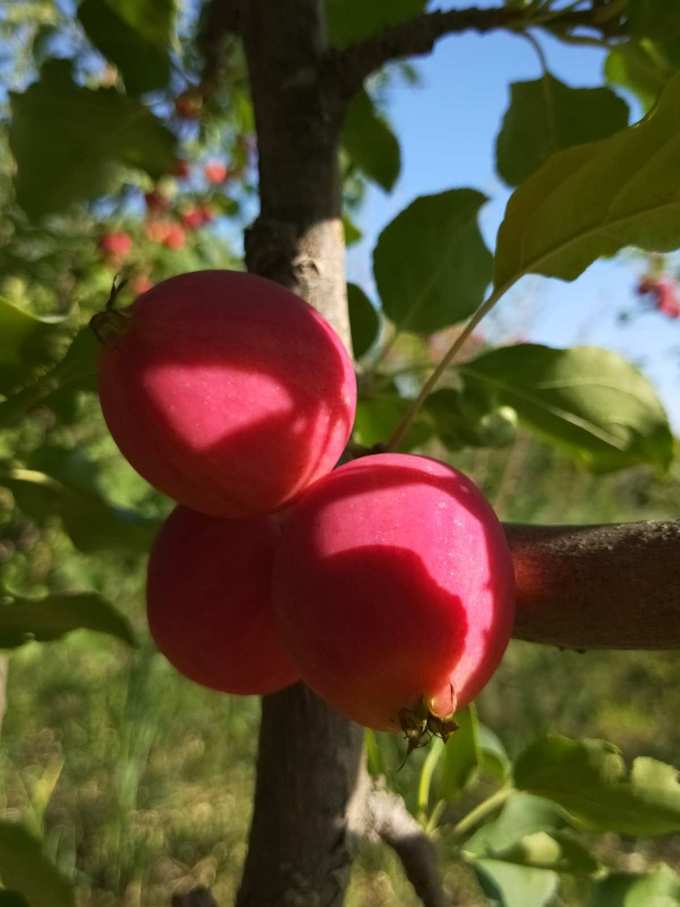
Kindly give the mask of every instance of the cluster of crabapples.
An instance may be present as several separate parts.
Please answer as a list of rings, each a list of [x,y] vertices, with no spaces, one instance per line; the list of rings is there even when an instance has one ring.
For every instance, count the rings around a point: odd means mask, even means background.
[[[513,619],[513,572],[503,529],[483,495],[469,479],[446,464],[424,456],[390,453],[370,454],[337,466],[353,429],[357,386],[352,363],[338,336],[312,307],[279,285],[253,275],[219,270],[182,274],[158,284],[123,311],[110,308],[92,320],[100,340],[99,391],[104,418],[121,452],[144,478],[179,504],[161,528],[148,561],[147,601],[150,630],[159,648],[180,673],[212,689],[239,694],[268,694],[302,679],[337,710],[368,727],[419,735],[450,730],[452,714],[477,694],[497,667],[510,636]]]
[[[680,298],[677,281],[670,276],[662,276],[658,277],[647,275],[640,279],[636,289],[639,295],[649,297],[654,308],[662,314],[671,319],[680,319]]]

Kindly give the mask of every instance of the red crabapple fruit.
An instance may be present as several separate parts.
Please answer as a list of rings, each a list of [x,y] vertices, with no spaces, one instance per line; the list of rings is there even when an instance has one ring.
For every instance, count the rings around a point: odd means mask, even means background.
[[[114,264],[121,263],[128,256],[132,249],[133,244],[132,239],[129,234],[123,231],[112,231],[102,235],[98,242],[98,246],[105,258]]]
[[[229,171],[225,164],[218,161],[210,161],[204,165],[204,174],[207,181],[213,184],[219,184],[225,181],[229,175]]]
[[[187,273],[158,283],[124,311],[108,311],[94,317],[93,326],[103,342],[99,362],[99,393],[102,410],[111,434],[127,460],[151,484],[181,504],[209,515],[228,517],[252,516],[277,510],[300,494],[308,485],[332,469],[342,454],[354,421],[356,383],[351,361],[335,332],[311,306],[280,285],[247,273],[216,270]]]
[[[274,563],[273,596],[285,643],[299,669],[302,679],[339,711],[362,724],[380,730],[405,731],[410,739],[446,729],[454,712],[474,698],[496,670],[509,640],[514,617],[512,560],[503,529],[483,495],[469,479],[448,465],[426,457],[393,453],[366,456],[343,465],[314,484],[288,512]]]
[[[281,532],[277,523],[271,516],[241,520],[216,519],[178,506],[163,525],[150,554],[147,581],[147,611],[150,630],[160,650],[180,673],[205,687],[235,694],[266,694],[296,682],[299,675],[282,644],[271,601],[271,575],[275,546]]]

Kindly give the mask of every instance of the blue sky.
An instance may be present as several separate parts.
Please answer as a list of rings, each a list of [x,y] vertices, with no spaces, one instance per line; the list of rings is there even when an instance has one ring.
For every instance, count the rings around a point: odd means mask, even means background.
[[[419,88],[396,82],[390,93],[389,115],[402,147],[402,172],[394,191],[388,195],[372,187],[358,221],[365,238],[349,250],[348,275],[372,294],[371,251],[381,229],[417,196],[459,186],[478,188],[490,198],[481,216],[482,231],[491,250],[509,193],[494,171],[494,141],[508,103],[510,82],[538,78],[542,72],[535,52],[527,40],[503,31],[480,37],[472,33],[440,40],[433,55],[416,61],[422,84]],[[654,312],[639,314],[624,326],[617,319],[622,310],[643,312],[632,291],[645,263],[626,252],[613,262],[598,262],[572,284],[530,275],[519,283],[498,305],[494,329],[509,338],[517,336],[558,347],[584,343],[606,346],[637,362],[654,382],[676,429],[680,433],[680,321],[672,322]],[[537,33],[553,74],[571,86],[601,86],[604,54],[599,48],[565,45]],[[632,110],[631,122],[639,117],[639,110]]]

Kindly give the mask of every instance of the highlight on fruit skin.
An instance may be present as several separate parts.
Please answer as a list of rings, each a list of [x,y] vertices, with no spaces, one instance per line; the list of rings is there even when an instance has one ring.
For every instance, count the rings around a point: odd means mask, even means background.
[[[175,509],[161,528],[149,558],[147,576],[147,615],[151,633],[160,650],[179,672],[197,683],[215,690],[237,694],[264,694],[276,691],[298,680],[299,674],[282,643],[271,600],[271,574],[275,547],[281,532],[277,520],[267,516],[241,520],[227,520],[210,517],[180,506]]]
[[[98,316],[98,335],[104,339],[99,358],[99,395],[103,415],[116,444],[134,468],[152,485],[181,504],[209,515],[233,518],[268,513],[286,505],[336,464],[350,435],[355,415],[356,381],[351,360],[335,332],[311,306],[285,288],[263,278],[240,272],[213,270],[183,274],[158,283],[123,312],[111,311]],[[107,316],[112,320],[111,331],[104,330]]]
[[[343,465],[314,484],[288,512],[275,558],[273,578],[274,601],[284,640],[305,682],[343,714],[372,729],[406,732],[411,747],[428,732],[445,736],[453,728],[452,715],[476,696],[497,668],[510,637],[514,615],[512,560],[503,530],[485,497],[466,476],[445,464],[423,456],[391,453],[367,456]]]

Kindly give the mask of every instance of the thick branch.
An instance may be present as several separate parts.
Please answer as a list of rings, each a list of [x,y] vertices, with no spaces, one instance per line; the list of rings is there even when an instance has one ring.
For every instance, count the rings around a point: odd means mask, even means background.
[[[512,552],[517,582],[517,612],[513,636],[519,639],[579,649],[601,648],[618,649],[680,649],[680,525],[679,521],[593,526],[528,526],[508,524],[505,528]]]
[[[336,81],[346,96],[351,96],[360,88],[366,78],[389,62],[402,58],[427,54],[431,52],[437,40],[447,35],[473,30],[482,33],[501,29],[516,30],[535,27],[525,9],[505,6],[485,9],[476,7],[424,13],[345,49],[328,55],[332,79]],[[584,27],[598,30],[609,37],[622,33],[620,17],[610,19],[606,15],[606,8],[566,12],[534,25],[558,33]]]
[[[445,894],[439,869],[438,855],[434,844],[417,821],[408,811],[401,797],[378,786],[372,781],[364,768],[351,811],[351,832],[359,837],[383,842],[392,848],[399,858],[407,876],[424,907],[451,907],[451,903]]]

